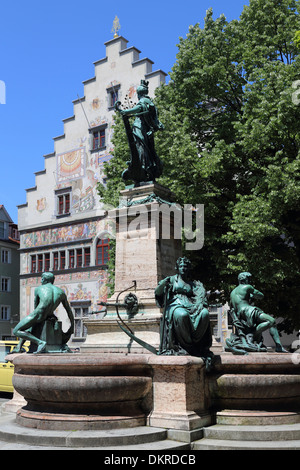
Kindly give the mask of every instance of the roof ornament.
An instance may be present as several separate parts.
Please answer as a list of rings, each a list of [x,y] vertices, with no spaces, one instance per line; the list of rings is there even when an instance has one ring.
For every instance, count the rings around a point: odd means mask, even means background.
[[[118,32],[121,28],[119,20],[120,19],[116,16],[113,23],[113,27],[111,31],[112,32],[114,32],[114,38],[117,38],[119,36]]]

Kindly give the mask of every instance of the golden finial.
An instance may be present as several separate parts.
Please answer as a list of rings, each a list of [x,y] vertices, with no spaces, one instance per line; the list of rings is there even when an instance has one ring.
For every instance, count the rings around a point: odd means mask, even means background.
[[[113,23],[113,27],[111,31],[112,32],[114,32],[114,38],[117,38],[119,36],[118,33],[118,32],[121,28],[119,20],[120,19],[116,16]]]

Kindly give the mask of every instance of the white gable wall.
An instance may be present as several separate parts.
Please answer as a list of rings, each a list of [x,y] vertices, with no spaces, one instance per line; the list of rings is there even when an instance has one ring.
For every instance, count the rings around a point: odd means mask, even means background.
[[[63,120],[62,134],[54,138],[54,152],[44,156],[44,168],[35,174],[35,186],[26,190],[26,203],[19,206],[18,219],[20,234],[21,273],[20,306],[21,318],[32,311],[34,303],[34,288],[40,284],[41,269],[32,270],[32,258],[42,256],[44,264],[47,256],[50,260],[49,270],[55,273],[55,284],[64,289],[72,306],[88,307],[90,312],[98,309],[98,302],[107,299],[107,272],[105,268],[97,265],[95,256],[97,240],[109,232],[101,202],[97,193],[97,183],[103,180],[103,162],[111,158],[113,148],[111,143],[114,109],[109,106],[109,90],[113,85],[118,91],[118,98],[123,104],[127,94],[133,102],[137,102],[136,89],[142,79],[149,80],[149,96],[154,97],[155,88],[165,81],[166,74],[160,70],[153,72],[153,62],[147,58],[140,57],[140,51],[134,47],[127,47],[128,41],[122,37],[118,37],[106,43],[106,53],[104,58],[95,62],[95,76],[83,82],[84,92],[81,97],[74,97],[73,106],[74,110],[73,115]],[[70,250],[83,250],[90,248],[91,257],[89,265],[78,268],[72,266],[69,258]],[[103,125],[106,133],[106,147],[91,151],[91,130]],[[58,196],[70,192],[70,210],[68,214],[58,215]],[[58,252],[63,252],[67,258],[64,269],[55,269],[54,255]],[[61,308],[56,314],[62,315]]]

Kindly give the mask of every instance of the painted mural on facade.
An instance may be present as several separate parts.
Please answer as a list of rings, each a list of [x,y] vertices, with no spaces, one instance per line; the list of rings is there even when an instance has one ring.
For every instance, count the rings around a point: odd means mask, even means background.
[[[103,232],[108,232],[112,234],[113,227],[111,221],[107,219],[101,219],[103,220],[83,223],[47,229],[29,233],[21,235],[21,248],[27,248],[44,246],[67,242],[84,240],[93,238]]]
[[[85,176],[85,150],[82,146],[81,148],[75,149],[66,153],[61,154],[57,155],[57,182],[59,183],[76,179],[81,178]]]
[[[107,279],[108,275],[106,270],[93,270],[88,272],[77,272],[65,274],[60,274],[55,276],[55,284],[65,291],[69,302],[82,302],[91,301],[91,311],[95,311],[99,310],[98,302],[102,301],[105,302],[108,296]],[[21,288],[25,288],[26,295],[25,306],[27,316],[33,309],[34,292],[35,288],[40,285],[41,278],[37,276],[21,280]]]

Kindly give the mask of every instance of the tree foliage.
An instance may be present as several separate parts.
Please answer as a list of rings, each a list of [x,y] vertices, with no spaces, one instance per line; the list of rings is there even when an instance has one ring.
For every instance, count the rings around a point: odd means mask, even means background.
[[[164,163],[164,173],[159,182],[172,190],[181,204],[205,204],[205,245],[201,251],[187,253],[193,263],[195,274],[205,285],[207,289],[218,289],[223,291],[223,301],[227,300],[230,291],[236,283],[238,272],[251,271],[256,285],[266,295],[263,306],[270,314],[292,319],[294,326],[300,328],[300,316],[298,312],[300,301],[300,107],[295,86],[299,80],[299,29],[299,0],[250,0],[249,6],[245,6],[239,20],[227,21],[224,15],[214,20],[212,9],[208,10],[202,27],[198,24],[190,27],[186,38],[180,38],[177,57],[168,84],[157,89],[156,101],[165,130],[156,137],[157,152]],[[121,173],[128,155],[128,147],[121,123],[116,122],[114,143],[115,156],[107,166],[109,180],[105,196],[112,199],[119,187]]]

